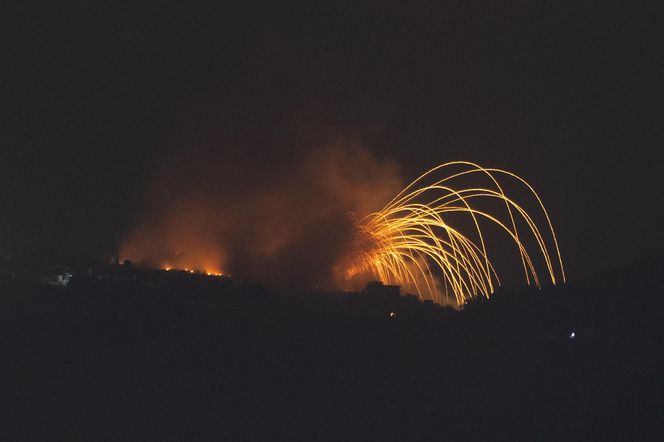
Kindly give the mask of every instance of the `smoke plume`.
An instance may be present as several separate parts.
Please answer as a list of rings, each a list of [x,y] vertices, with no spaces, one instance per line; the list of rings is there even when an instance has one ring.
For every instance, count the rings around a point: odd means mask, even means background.
[[[250,160],[214,150],[193,150],[181,149],[168,156],[159,167],[146,192],[145,209],[120,246],[120,256],[140,264],[158,267],[190,268],[200,271],[217,272],[264,282],[277,287],[300,288],[315,286],[331,288],[341,286],[334,267],[351,252],[355,229],[348,212],[360,218],[380,208],[401,189],[398,165],[391,161],[378,158],[355,141],[329,143],[294,157],[272,161],[257,154]]]

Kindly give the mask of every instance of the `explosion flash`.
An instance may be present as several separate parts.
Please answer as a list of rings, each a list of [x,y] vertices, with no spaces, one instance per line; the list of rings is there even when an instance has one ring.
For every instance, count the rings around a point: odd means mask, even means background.
[[[533,252],[541,256],[549,280],[554,284],[565,281],[564,267],[554,229],[549,216],[539,196],[527,182],[513,173],[499,169],[485,168],[471,162],[456,161],[440,165],[424,173],[407,186],[381,210],[373,213],[356,223],[358,230],[356,254],[345,270],[345,277],[349,279],[357,275],[369,273],[385,282],[412,288],[421,299],[430,299],[438,303],[448,302],[451,293],[459,306],[477,296],[489,297],[501,283],[490,257],[485,243],[487,238],[481,227],[488,222],[495,225],[507,235],[518,251],[527,285],[541,286],[542,280],[536,269]],[[506,181],[513,181],[534,198],[546,224],[543,230],[522,206],[506,195],[503,189]],[[464,234],[453,222],[461,215],[469,222],[469,234]],[[479,178],[486,184],[476,187],[459,186],[469,178],[475,180]],[[490,202],[499,203],[498,210],[484,208]]]

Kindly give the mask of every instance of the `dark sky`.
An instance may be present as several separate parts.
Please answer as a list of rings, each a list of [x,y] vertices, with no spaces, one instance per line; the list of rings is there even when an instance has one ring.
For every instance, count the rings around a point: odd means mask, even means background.
[[[461,158],[515,171],[532,183],[552,214],[571,278],[661,253],[664,127],[664,42],[659,2],[516,2],[433,2],[427,6],[386,2],[275,2],[271,5],[171,2],[80,2],[21,3],[2,12],[2,65],[0,87],[0,251],[5,254],[46,247],[99,252],[111,252],[139,218],[150,181],[173,152],[209,155],[234,167],[224,172],[245,180],[291,162],[325,139],[355,137],[378,158],[395,160],[406,180],[439,163]]]

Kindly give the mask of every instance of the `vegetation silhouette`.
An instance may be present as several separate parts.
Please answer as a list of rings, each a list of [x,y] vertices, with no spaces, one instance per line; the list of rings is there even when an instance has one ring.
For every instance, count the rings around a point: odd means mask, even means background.
[[[0,285],[0,315],[4,403],[8,405],[2,434],[27,439],[62,437],[72,439],[186,439],[210,437],[229,439],[350,439],[531,438],[544,436],[554,439],[658,439],[662,434],[662,388],[659,361],[662,339],[662,260],[653,260],[563,285],[536,290],[497,291],[489,300],[478,296],[460,311],[421,302],[416,297],[374,293],[328,293],[315,290],[288,293],[257,284],[191,278],[188,283],[157,287],[124,280],[98,280],[62,288],[4,277]]]

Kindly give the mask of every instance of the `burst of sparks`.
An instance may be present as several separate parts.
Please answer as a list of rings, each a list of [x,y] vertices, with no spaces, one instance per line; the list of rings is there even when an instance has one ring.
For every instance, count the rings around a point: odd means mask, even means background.
[[[481,226],[487,222],[493,223],[509,237],[519,252],[526,283],[541,287],[541,280],[533,260],[533,251],[541,255],[548,277],[553,284],[565,280],[564,268],[556,236],[549,216],[539,196],[527,182],[515,174],[501,169],[485,168],[471,162],[457,161],[440,165],[426,172],[413,181],[382,209],[357,222],[358,232],[358,252],[344,274],[348,278],[368,272],[388,283],[411,287],[421,299],[428,298],[440,303],[452,294],[457,304],[462,305],[475,296],[489,297],[501,282],[490,259]],[[513,181],[527,190],[534,198],[546,224],[543,230],[521,205],[506,195],[499,179]],[[453,213],[462,214],[468,217],[470,231],[467,235],[449,223]],[[485,184],[477,187],[458,187],[458,183],[467,177],[482,178]],[[497,201],[503,209],[496,212],[480,209],[481,201]],[[533,237],[535,246],[529,251],[525,244],[526,236]]]

